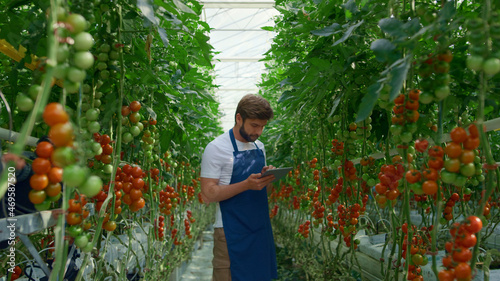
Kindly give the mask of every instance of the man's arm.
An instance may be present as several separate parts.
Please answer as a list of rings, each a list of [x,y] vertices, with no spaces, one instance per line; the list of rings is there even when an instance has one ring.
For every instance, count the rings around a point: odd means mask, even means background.
[[[261,190],[265,187],[275,178],[273,174],[260,179],[261,173],[256,174],[252,174],[245,180],[241,182],[228,185],[218,185],[219,180],[217,179],[207,178],[201,177],[201,189],[202,197],[205,203],[217,202],[225,200],[230,198],[238,194],[247,190]]]

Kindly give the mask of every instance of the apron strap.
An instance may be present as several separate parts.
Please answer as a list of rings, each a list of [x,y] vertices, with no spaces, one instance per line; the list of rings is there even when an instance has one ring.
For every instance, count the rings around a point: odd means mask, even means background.
[[[234,151],[237,152],[238,152],[238,147],[237,147],[233,131],[232,127],[229,132],[230,137],[233,147]]]
[[[233,147],[234,151],[237,152],[239,151],[236,143],[232,127],[229,132],[230,137]],[[254,144],[257,150],[261,150],[260,149],[257,145],[255,141]]]

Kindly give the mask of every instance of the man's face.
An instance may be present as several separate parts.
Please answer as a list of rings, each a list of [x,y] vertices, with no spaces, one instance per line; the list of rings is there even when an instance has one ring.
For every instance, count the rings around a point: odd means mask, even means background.
[[[249,142],[253,142],[257,140],[260,136],[262,133],[265,125],[267,125],[267,120],[253,119],[247,119],[242,122],[243,123],[240,127],[239,133],[245,140]]]

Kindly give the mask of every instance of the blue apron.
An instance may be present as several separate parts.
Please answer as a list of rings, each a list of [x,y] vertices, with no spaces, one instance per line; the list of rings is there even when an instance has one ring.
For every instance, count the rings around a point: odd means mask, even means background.
[[[230,266],[231,276],[233,281],[262,281],[271,280],[271,278],[277,278],[277,267],[274,240],[270,220],[266,187],[260,191],[252,190],[245,191],[231,198],[220,202],[220,207],[230,260]],[[232,128],[229,133],[234,150],[233,170],[230,184],[238,183],[246,179],[253,173],[260,173],[265,165],[265,160],[264,153],[256,145],[256,149],[243,151],[238,151]]]

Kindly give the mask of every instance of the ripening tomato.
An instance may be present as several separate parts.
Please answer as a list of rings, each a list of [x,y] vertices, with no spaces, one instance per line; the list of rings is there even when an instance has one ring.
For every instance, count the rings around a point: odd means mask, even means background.
[[[49,103],[45,108],[42,116],[47,125],[51,126],[51,127],[57,124],[64,123],[65,123],[69,120],[69,116],[66,112],[61,104],[54,102],[53,103]]]
[[[42,190],[46,188],[49,183],[49,182],[48,178],[46,174],[33,174],[30,178],[30,186],[35,190]]]
[[[470,280],[471,274],[471,268],[469,264],[464,262],[460,262],[455,268],[455,276],[458,280],[465,279],[469,278]]]
[[[54,144],[54,145],[59,147],[63,146],[67,146],[72,140],[73,136],[73,129],[70,123],[66,122],[67,123],[60,123],[56,124],[50,128],[49,133],[49,137]]]
[[[445,152],[448,157],[453,158],[459,158],[462,153],[462,145],[458,143],[454,142],[450,142],[446,145],[445,150]]]
[[[423,170],[423,175],[425,179],[430,180],[436,181],[437,180],[439,175],[436,169],[430,168]]]
[[[476,216],[469,216],[467,219],[466,230],[471,233],[478,233],[482,228],[482,222],[480,218]]]
[[[479,136],[479,131],[476,125],[477,124],[472,123],[469,127],[468,129],[470,134],[470,137],[474,138],[478,138]]]
[[[455,278],[453,271],[449,270],[441,270],[440,272],[439,270],[438,277],[439,281],[453,281]]]
[[[426,180],[422,185],[422,189],[426,195],[432,195],[436,194],[437,190],[438,190],[438,186],[436,182],[437,181]]]
[[[429,152],[429,156],[436,157],[440,157],[440,158],[444,156],[444,151],[442,147],[437,145],[430,147],[428,154]]]
[[[43,142],[38,143],[35,151],[38,157],[46,158],[50,158],[50,157],[52,154],[54,149],[53,145],[49,142],[45,141],[41,141]]]
[[[46,195],[52,197],[58,196],[61,192],[61,190],[62,188],[60,183],[49,183],[45,189]]]
[[[453,261],[458,262],[468,262],[472,257],[472,252],[467,248],[458,248],[460,249],[455,249],[452,254]]]
[[[140,110],[141,109],[141,105],[140,102],[136,101],[134,101],[130,103],[129,107],[132,112],[136,112]]]
[[[464,149],[473,150],[479,147],[480,143],[480,141],[479,137],[477,137],[473,138],[469,136],[463,144],[464,148]]]
[[[467,137],[467,133],[464,128],[458,127],[456,127],[451,131],[450,136],[453,142],[460,143],[462,143],[466,141]]]
[[[424,152],[427,150],[429,142],[425,139],[419,139],[415,141],[415,149],[418,151],[423,153]]]

